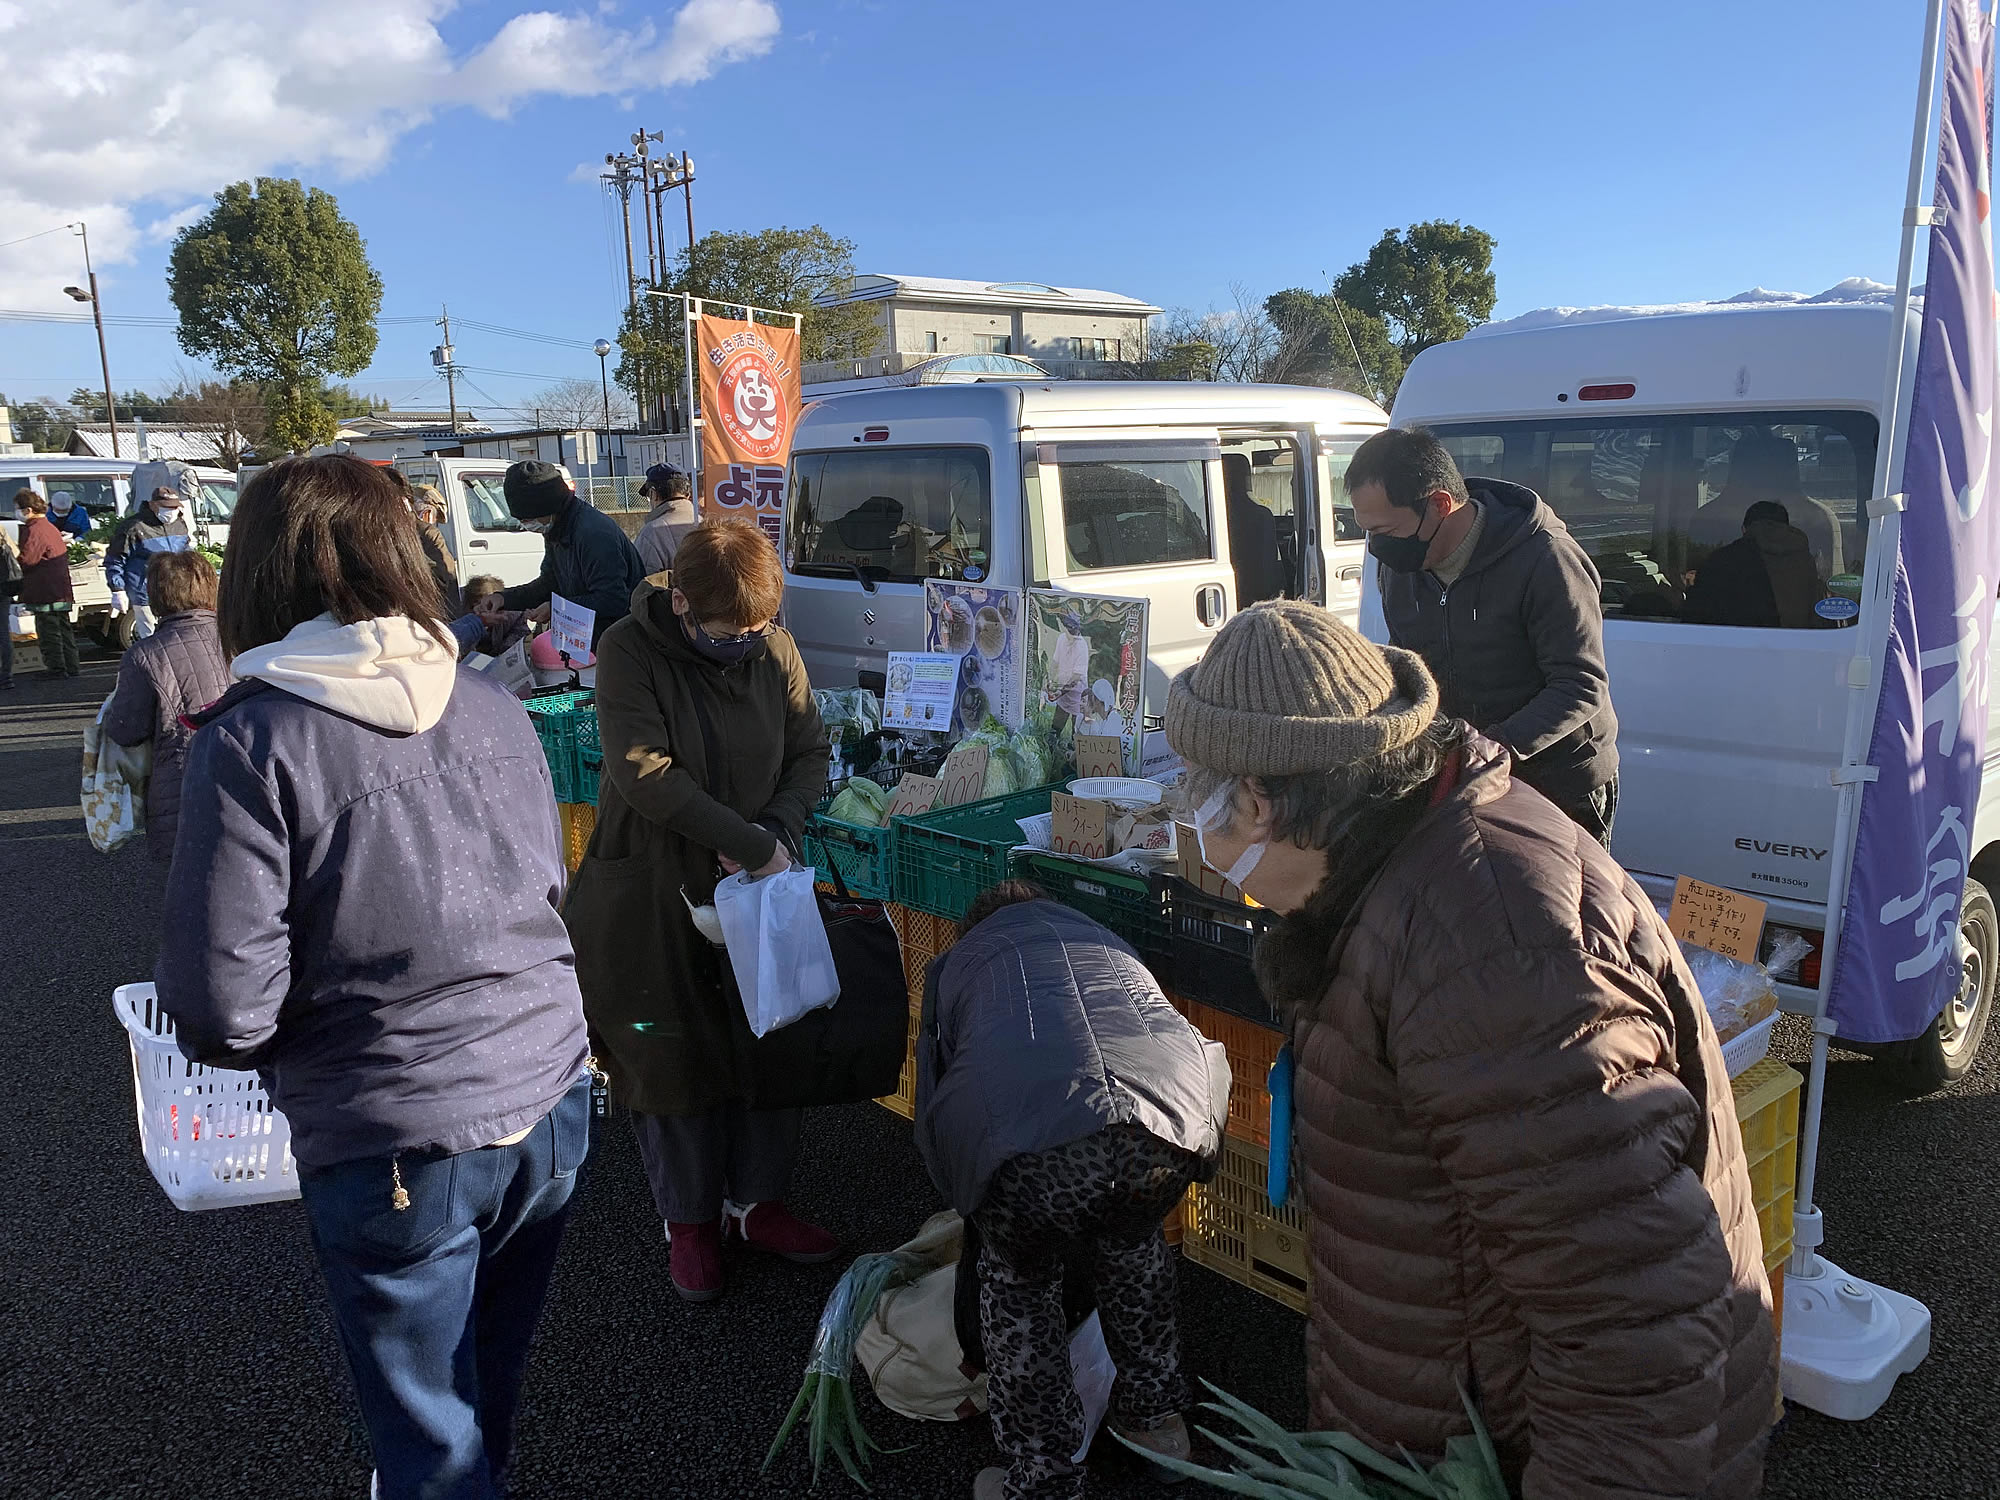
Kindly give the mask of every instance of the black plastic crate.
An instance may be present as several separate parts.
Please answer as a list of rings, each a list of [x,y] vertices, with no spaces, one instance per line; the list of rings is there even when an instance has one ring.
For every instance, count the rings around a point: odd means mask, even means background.
[[[1279,919],[1278,913],[1206,893],[1182,878],[1159,877],[1167,938],[1165,960],[1173,992],[1265,1026],[1279,1026],[1279,1018],[1259,989],[1251,962],[1257,944]]]
[[[1169,959],[1168,929],[1158,877],[1146,877],[1084,863],[1052,853],[1024,852],[1017,854],[1017,874],[1043,888],[1054,900],[1078,909],[1127,941],[1146,964],[1156,969]]]

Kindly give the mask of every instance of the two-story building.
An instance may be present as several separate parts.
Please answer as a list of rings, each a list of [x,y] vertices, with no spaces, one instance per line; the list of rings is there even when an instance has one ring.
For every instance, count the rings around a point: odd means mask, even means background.
[[[1146,357],[1146,322],[1162,310],[1135,298],[1112,292],[1017,281],[988,283],[944,278],[870,274],[858,276],[843,292],[820,299],[822,307],[864,303],[874,312],[881,335],[875,353],[862,359],[814,362],[803,371],[806,386],[901,375],[925,361],[947,356],[988,355],[1025,357],[1053,374],[1090,375],[1092,366],[1138,363]]]

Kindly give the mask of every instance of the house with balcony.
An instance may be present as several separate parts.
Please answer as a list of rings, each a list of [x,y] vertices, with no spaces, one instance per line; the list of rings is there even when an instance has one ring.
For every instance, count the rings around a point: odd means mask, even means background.
[[[1036,373],[1013,362],[1026,359],[1049,375],[1084,379],[1145,359],[1147,321],[1162,309],[1120,293],[1015,281],[990,283],[942,278],[870,274],[858,276],[842,292],[819,299],[822,307],[864,303],[874,314],[881,333],[874,353],[861,359],[816,361],[803,368],[803,383],[807,396],[912,378],[1003,378]]]

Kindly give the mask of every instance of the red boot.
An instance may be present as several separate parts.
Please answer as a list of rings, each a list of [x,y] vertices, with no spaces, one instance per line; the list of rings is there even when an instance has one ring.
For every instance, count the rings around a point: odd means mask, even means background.
[[[666,1233],[670,1247],[670,1273],[676,1292],[690,1302],[707,1302],[720,1297],[723,1287],[721,1256],[722,1234],[720,1222],[711,1221],[703,1223],[666,1223]]]
[[[725,1203],[724,1226],[729,1233],[739,1237],[750,1248],[776,1254],[793,1263],[814,1264],[831,1260],[841,1253],[841,1244],[830,1233],[793,1215],[780,1200],[747,1205]]]

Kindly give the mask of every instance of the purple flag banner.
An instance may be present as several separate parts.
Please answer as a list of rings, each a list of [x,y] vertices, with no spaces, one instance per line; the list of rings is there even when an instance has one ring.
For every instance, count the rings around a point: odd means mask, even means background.
[[[2000,549],[1990,471],[1996,376],[1996,304],[1990,222],[1989,75],[1994,28],[1972,0],[1948,0],[1935,204],[1944,211],[1943,225],[1932,229],[1902,486],[1905,497],[1890,622],[1869,757],[1880,778],[1863,789],[1852,872],[1828,1007],[1842,1037],[1883,1043],[1920,1036],[1952,996],[1961,974],[1956,923],[1970,859],[1986,735],[1989,654],[2000,573]]]

